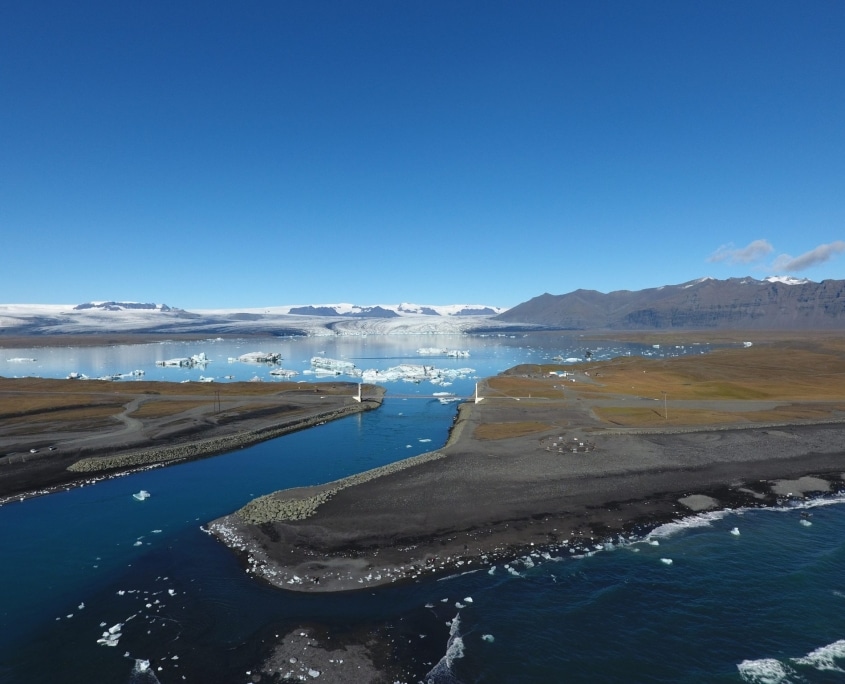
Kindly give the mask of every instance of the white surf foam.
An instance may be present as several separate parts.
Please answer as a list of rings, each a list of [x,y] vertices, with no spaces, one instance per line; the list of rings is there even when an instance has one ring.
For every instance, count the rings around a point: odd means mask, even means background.
[[[161,684],[154,673],[149,661],[145,659],[135,659],[133,668],[130,675],[130,684]]]
[[[681,532],[697,528],[710,526],[715,522],[722,519],[726,516],[737,512],[731,509],[726,509],[717,511],[710,511],[698,514],[668,523],[659,526],[646,535],[645,540],[647,541],[658,540],[662,538],[667,538]]]
[[[460,684],[452,669],[452,666],[455,660],[464,657],[464,644],[462,636],[460,634],[460,614],[456,614],[450,625],[450,631],[445,654],[435,665],[425,678],[425,684]]]
[[[793,658],[792,662],[801,665],[806,665],[819,670],[839,672],[845,672],[842,668],[837,665],[835,661],[845,659],[845,640],[839,640],[817,649],[800,658]]]
[[[789,675],[794,672],[787,666],[775,659],[761,659],[757,660],[746,660],[737,665],[739,673],[743,681],[752,684],[784,684],[789,681]]]
[[[785,663],[776,659],[766,658],[764,659],[742,661],[737,667],[743,680],[751,684],[785,684],[795,681],[804,681],[792,667]],[[790,658],[790,662],[795,665],[813,668],[820,671],[845,673],[836,661],[845,661],[845,640],[838,640],[814,650],[802,657]]]

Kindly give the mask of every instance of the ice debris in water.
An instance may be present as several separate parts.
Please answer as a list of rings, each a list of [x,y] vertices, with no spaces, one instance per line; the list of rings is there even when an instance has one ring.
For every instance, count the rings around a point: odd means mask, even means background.
[[[140,501],[143,501],[150,497],[150,493],[145,490],[141,490],[138,492],[133,494],[133,498]]]
[[[811,526],[812,524],[812,522],[804,518],[800,519],[800,524],[804,526]]]
[[[482,640],[489,643],[493,643],[494,639],[493,635],[489,634],[485,634],[481,636]]]
[[[673,560],[669,558],[661,558],[660,561],[667,565],[671,565],[673,562]]]
[[[102,633],[102,637],[96,641],[101,645],[113,647],[117,646],[122,635],[121,631],[122,623],[117,623]]]
[[[740,534],[738,527],[733,527],[730,532],[731,534],[735,536],[739,536]]]

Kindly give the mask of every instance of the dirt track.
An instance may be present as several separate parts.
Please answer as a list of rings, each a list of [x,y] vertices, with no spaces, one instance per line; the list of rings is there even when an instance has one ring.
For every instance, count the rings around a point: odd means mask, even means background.
[[[379,387],[366,387],[363,403],[355,400],[358,384],[323,383],[318,386],[296,383],[278,383],[257,387],[258,383],[231,383],[213,388],[169,383],[124,383],[23,379],[0,379],[0,454],[0,498],[47,490],[77,481],[96,473],[115,473],[142,465],[197,458],[220,453],[355,412],[377,408],[384,393]]]

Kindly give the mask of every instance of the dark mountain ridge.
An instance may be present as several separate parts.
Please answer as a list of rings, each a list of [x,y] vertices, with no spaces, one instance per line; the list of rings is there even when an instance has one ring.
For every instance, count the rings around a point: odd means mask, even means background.
[[[580,289],[564,295],[544,294],[516,306],[494,318],[499,321],[543,326],[556,329],[577,330],[623,329],[630,330],[703,329],[781,329],[785,330],[806,329],[824,330],[845,328],[845,280],[826,280],[819,283],[809,281],[775,277],[762,280],[747,277],[722,280],[705,278],[685,283],[635,291],[621,290],[605,294],[597,291]]]

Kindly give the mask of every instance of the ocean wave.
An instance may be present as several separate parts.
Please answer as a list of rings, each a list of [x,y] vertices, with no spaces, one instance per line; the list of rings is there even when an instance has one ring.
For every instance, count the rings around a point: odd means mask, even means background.
[[[458,612],[451,622],[450,627],[450,631],[445,654],[434,666],[425,677],[424,684],[462,684],[454,673],[452,667],[455,660],[464,657],[464,644],[463,639],[460,633],[460,615]]]
[[[804,657],[792,659],[795,664],[810,666],[818,670],[841,672],[845,671],[837,665],[834,661],[838,659],[845,659],[845,640],[839,640],[817,649],[809,653]]]
[[[741,678],[750,684],[787,684],[794,681],[804,681],[795,669],[785,662],[771,658],[765,658],[756,660],[746,660],[737,665]],[[788,659],[792,665],[811,668],[815,670],[829,672],[845,672],[835,661],[845,659],[845,640],[838,640],[814,650],[802,657]]]
[[[775,659],[760,659],[758,660],[746,660],[737,665],[741,677],[743,681],[749,684],[785,684],[790,681],[789,676],[795,672],[781,662]]]

